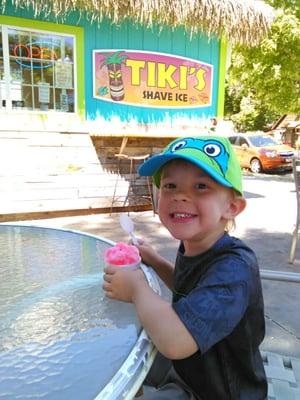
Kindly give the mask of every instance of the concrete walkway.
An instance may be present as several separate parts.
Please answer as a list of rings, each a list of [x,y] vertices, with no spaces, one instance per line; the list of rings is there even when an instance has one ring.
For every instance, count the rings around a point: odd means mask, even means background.
[[[244,174],[244,189],[248,204],[246,210],[237,220],[237,227],[233,234],[242,239],[256,252],[261,268],[279,271],[300,272],[300,243],[296,252],[296,262],[292,265],[288,264],[288,257],[291,241],[291,233],[294,226],[296,215],[296,196],[291,175],[255,175]],[[262,348],[264,350],[277,352],[283,355],[300,357],[300,321],[298,308],[300,303],[300,284],[264,281],[263,286],[265,301],[265,311],[267,327],[267,333]],[[104,237],[116,241],[127,241],[127,237],[122,231],[119,225],[119,215],[98,214],[94,215],[22,222],[41,226],[60,227],[68,229],[79,230]],[[170,260],[174,260],[178,244],[161,225],[158,217],[153,215],[152,211],[130,214],[135,224],[136,235],[145,238],[163,255]]]

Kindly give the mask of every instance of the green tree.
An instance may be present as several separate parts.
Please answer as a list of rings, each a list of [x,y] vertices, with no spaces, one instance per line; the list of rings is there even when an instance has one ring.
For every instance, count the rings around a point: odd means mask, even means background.
[[[266,4],[267,3],[276,9],[280,9],[296,15],[299,19],[300,15],[300,5],[299,0],[265,0]]]
[[[259,46],[248,48],[239,45],[234,47],[232,54],[232,61],[228,77],[225,106],[225,115],[230,116],[239,128],[249,130],[266,128],[269,123],[282,114],[289,113],[300,114],[300,4],[299,0],[270,0],[269,4],[279,8],[268,35]]]

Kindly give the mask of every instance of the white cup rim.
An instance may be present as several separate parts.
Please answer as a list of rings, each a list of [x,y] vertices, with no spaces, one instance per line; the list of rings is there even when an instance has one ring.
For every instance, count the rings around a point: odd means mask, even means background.
[[[115,264],[111,264],[107,262],[106,261],[106,266],[118,267],[120,268],[127,269],[131,269],[133,270],[139,268],[141,263],[141,256],[138,261],[130,264],[120,265]]]

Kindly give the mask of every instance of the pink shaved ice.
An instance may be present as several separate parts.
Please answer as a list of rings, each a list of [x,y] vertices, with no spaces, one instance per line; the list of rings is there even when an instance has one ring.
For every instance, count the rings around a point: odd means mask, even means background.
[[[120,266],[136,264],[140,262],[141,258],[139,254],[139,250],[134,246],[122,242],[118,242],[115,246],[106,249],[104,255],[105,263],[112,266]]]

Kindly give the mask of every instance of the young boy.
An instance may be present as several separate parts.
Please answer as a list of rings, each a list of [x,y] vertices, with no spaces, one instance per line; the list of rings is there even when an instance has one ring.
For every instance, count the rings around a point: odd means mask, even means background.
[[[153,292],[147,283],[141,271],[124,271],[110,267],[105,270],[104,289],[108,297],[134,303],[141,323],[150,336],[160,353],[158,365],[152,366],[161,379],[156,390],[145,391],[141,399],[262,400],[267,398],[267,384],[259,347],[265,333],[263,298],[256,255],[240,240],[230,236],[227,232],[227,228],[247,205],[242,193],[242,176],[240,167],[229,141],[223,137],[204,136],[178,139],[168,145],[164,152],[147,160],[139,169],[140,176],[153,176],[154,182],[159,189],[158,212],[161,221],[173,237],[180,240],[175,267],[145,244],[138,246],[144,262],[150,265],[173,292],[172,305]],[[172,360],[172,368],[166,363],[166,359]],[[163,373],[163,365],[167,365],[167,374]]]

